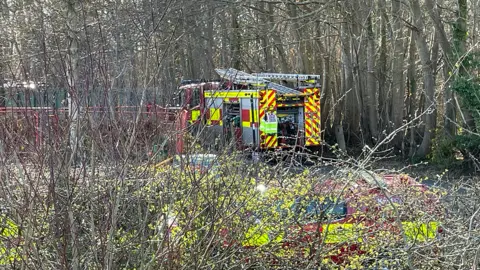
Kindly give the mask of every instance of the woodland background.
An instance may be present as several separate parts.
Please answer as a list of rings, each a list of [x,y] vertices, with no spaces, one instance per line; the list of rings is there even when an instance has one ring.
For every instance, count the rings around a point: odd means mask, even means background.
[[[169,244],[165,239],[170,208],[184,214],[182,233],[191,241],[190,234],[197,235],[180,258],[185,269],[244,267],[245,258],[256,254],[231,251],[220,253],[211,246],[219,231],[253,195],[252,178],[268,186],[298,181],[303,192],[329,179],[351,179],[354,172],[365,172],[376,166],[380,172],[400,172],[372,164],[380,157],[400,157],[411,161],[428,160],[449,169],[462,168],[479,169],[480,143],[479,22],[480,0],[387,0],[303,1],[271,0],[267,1],[189,0],[0,0],[0,110],[18,94],[11,84],[20,81],[35,85],[22,90],[27,95],[36,96],[47,117],[49,110],[66,100],[70,112],[68,122],[59,127],[48,124],[43,143],[37,144],[21,133],[35,128],[35,118],[30,114],[0,114],[0,222],[4,229],[6,216],[16,225],[22,237],[1,237],[0,247],[8,242],[8,252],[19,252],[23,259],[12,264],[11,269],[118,269],[122,267],[141,269],[180,269],[168,256],[186,243]],[[321,109],[325,143],[335,155],[330,164],[319,162],[308,168],[288,161],[272,166],[247,164],[238,156],[226,151],[222,177],[200,177],[196,174],[152,171],[146,168],[157,161],[145,154],[151,150],[152,135],[168,129],[165,125],[153,126],[153,130],[142,130],[140,111],[132,121],[112,112],[115,105],[144,105],[152,100],[163,106],[174,104],[181,79],[215,79],[214,68],[231,67],[250,72],[311,73],[322,75]],[[431,174],[429,185],[438,184],[447,194],[442,202],[450,217],[443,219],[446,236],[423,245],[392,247],[388,250],[392,258],[406,264],[406,269],[471,269],[480,265],[479,193],[478,177],[461,178],[445,170]],[[103,106],[113,113],[96,118],[80,110],[87,106]],[[408,216],[412,209],[422,210],[414,197],[404,209]],[[39,98],[62,93],[55,101]],[[434,217],[419,212],[422,219],[429,220]],[[420,175],[431,168],[420,167]],[[287,268],[291,260],[281,261]],[[391,242],[379,242],[381,247]],[[22,132],[18,123],[24,124]]]
[[[342,148],[360,149],[365,145],[375,145],[383,141],[388,149],[402,150],[403,157],[418,158],[433,157],[449,163],[457,150],[466,158],[477,160],[480,139],[477,132],[480,124],[480,86],[478,80],[478,47],[480,2],[476,0],[443,0],[287,1],[240,1],[120,0],[112,1],[2,0],[0,27],[0,80],[17,80],[41,82],[58,89],[67,89],[71,96],[77,96],[79,106],[87,102],[88,93],[100,93],[97,98],[114,104],[113,93],[136,92],[138,97],[147,88],[161,104],[171,103],[181,79],[215,79],[214,68],[231,67],[250,72],[314,73],[322,75],[322,122],[326,141]]]

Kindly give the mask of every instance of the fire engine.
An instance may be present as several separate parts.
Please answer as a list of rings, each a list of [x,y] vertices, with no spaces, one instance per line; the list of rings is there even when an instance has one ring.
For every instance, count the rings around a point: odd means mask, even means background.
[[[251,74],[231,68],[215,70],[222,80],[216,81],[183,81],[179,88],[178,99],[179,106],[187,110],[186,120],[194,130],[202,130],[203,136],[202,141],[207,145],[215,145],[215,139],[222,138],[228,141],[234,140],[238,149],[252,149],[256,151],[289,148],[314,148],[320,146],[321,142],[320,109],[320,92],[319,75],[304,74],[258,73]],[[295,89],[272,81],[278,81],[296,84]]]
[[[139,111],[146,126],[151,122],[156,126],[162,126],[166,135],[158,142],[149,142],[154,145],[149,154],[151,155],[159,149],[169,149],[167,155],[186,153],[184,140],[187,131],[199,131],[203,146],[209,148],[216,146],[219,150],[224,142],[235,142],[236,148],[243,150],[250,149],[254,151],[315,148],[321,145],[320,106],[320,75],[306,74],[256,73],[251,74],[231,68],[215,70],[221,80],[201,81],[183,81],[179,87],[177,100],[178,106],[164,107],[147,102],[146,109],[139,110],[138,106],[115,106],[115,113],[119,113],[121,121],[134,121]],[[35,125],[30,133],[35,135],[28,136],[28,141],[34,141],[36,146],[42,144],[45,134],[58,134],[49,132],[46,128],[59,126],[62,116],[68,112],[68,108],[57,104],[53,107],[14,107],[10,106],[0,107],[1,114],[15,120],[10,123],[22,123],[33,114]],[[80,108],[93,116],[111,112],[102,106],[88,106]],[[21,84],[25,86],[20,90],[27,92],[35,88],[33,84]],[[25,104],[28,98],[24,94]],[[169,139],[167,144],[164,137]]]

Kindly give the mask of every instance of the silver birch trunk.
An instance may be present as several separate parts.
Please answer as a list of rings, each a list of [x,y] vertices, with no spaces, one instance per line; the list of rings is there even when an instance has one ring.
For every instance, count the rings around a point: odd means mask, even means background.
[[[368,18],[368,24],[367,29],[368,33],[367,54],[367,93],[366,102],[368,109],[368,122],[371,136],[375,142],[378,138],[378,128],[377,101],[376,94],[377,96],[375,69],[375,45],[373,29],[372,20],[371,14]]]
[[[70,164],[79,162],[79,150],[83,149],[81,144],[82,140],[79,132],[80,124],[80,119],[79,115],[80,111],[80,102],[77,83],[79,82],[78,73],[79,48],[78,47],[78,34],[77,34],[81,24],[76,9],[76,5],[74,1],[67,2],[67,22],[68,28],[67,39],[69,43],[66,66],[67,74],[67,79],[69,88],[68,95],[68,108],[70,124],[70,145],[71,149]],[[79,269],[79,254],[77,246],[77,227],[74,218],[74,214],[71,208],[71,204],[68,200],[74,197],[70,194],[72,191],[70,185],[68,182],[70,178],[67,170],[66,169],[67,174],[59,179],[61,179],[59,187],[62,192],[59,194],[65,194],[67,199],[66,205],[67,213],[67,220],[69,221],[70,235],[70,242],[72,254],[72,269],[75,270]]]

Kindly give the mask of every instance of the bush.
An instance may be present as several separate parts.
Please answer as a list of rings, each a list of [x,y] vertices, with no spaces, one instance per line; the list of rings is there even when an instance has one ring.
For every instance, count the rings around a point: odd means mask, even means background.
[[[455,139],[455,147],[459,149],[464,155],[464,156],[469,157],[469,156],[477,159],[480,158],[480,137],[479,135],[471,134],[467,134],[463,135],[457,135]]]
[[[440,138],[438,143],[434,145],[433,151],[430,156],[432,163],[437,165],[442,168],[451,168],[456,166],[461,165],[462,161],[457,159],[455,154],[459,151],[456,151],[456,142],[454,139],[450,139]]]
[[[480,136],[473,134],[462,134],[450,139],[440,139],[440,143],[435,146],[432,152],[431,157],[432,162],[442,168],[472,168],[473,166],[479,166],[478,161],[480,158]]]

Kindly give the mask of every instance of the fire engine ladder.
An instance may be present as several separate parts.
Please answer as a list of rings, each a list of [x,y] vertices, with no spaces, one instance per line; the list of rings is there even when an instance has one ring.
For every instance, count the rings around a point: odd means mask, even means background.
[[[257,86],[265,86],[272,89],[277,91],[277,93],[284,95],[303,95],[303,93],[289,87],[274,83],[262,77],[253,75],[242,71],[237,70],[233,68],[227,69],[214,69],[220,77],[238,84],[249,84]]]
[[[320,80],[320,75],[308,74],[296,74],[274,73],[254,73],[251,75],[257,77],[262,78],[268,80],[280,80],[292,82],[315,82],[319,80]]]

